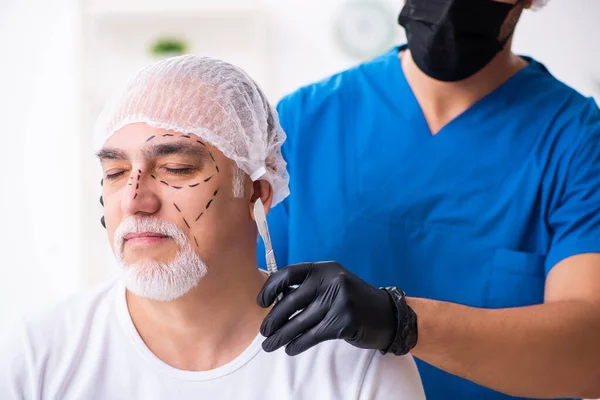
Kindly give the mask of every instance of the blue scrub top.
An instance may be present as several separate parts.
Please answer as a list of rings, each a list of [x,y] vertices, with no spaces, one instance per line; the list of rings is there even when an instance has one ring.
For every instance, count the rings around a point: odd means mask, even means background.
[[[282,126],[289,137],[282,148],[291,178],[291,195],[267,215],[279,267],[298,262],[335,260],[376,287],[396,285],[412,296],[453,302],[476,307],[501,308],[543,303],[545,278],[552,267],[565,257],[586,252],[600,252],[600,112],[593,99],[585,98],[553,77],[543,65],[526,57],[529,65],[432,136],[416,99],[405,78],[398,57],[397,47],[373,60],[299,90],[283,99],[278,106]],[[449,374],[417,360],[428,400],[498,399],[510,398]],[[259,264],[264,267],[262,242],[259,247]]]

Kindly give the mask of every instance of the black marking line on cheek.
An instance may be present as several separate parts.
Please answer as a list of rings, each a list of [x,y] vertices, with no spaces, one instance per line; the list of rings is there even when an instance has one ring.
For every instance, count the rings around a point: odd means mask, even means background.
[[[185,218],[182,218],[184,222],[188,228],[189,229],[191,229],[190,225],[188,223]]]
[[[216,165],[216,170],[219,174],[219,171],[220,173],[218,165]]]
[[[140,179],[140,175],[137,176],[137,181],[141,180]]]
[[[136,186],[136,190],[140,189],[139,188],[139,183],[137,183]]]
[[[203,141],[197,140],[196,139],[197,143],[198,143],[203,146],[206,146],[205,143],[201,142]]]
[[[140,174],[143,172],[139,169],[138,168],[138,173]]]
[[[138,194],[136,192],[133,198],[135,200],[137,198]]]
[[[210,179],[214,176],[211,176],[209,177],[205,179],[204,178],[204,182],[206,182],[210,181]]]
[[[152,179],[156,179],[157,178],[153,175],[150,175]]]
[[[155,138],[155,135],[154,135],[150,137],[145,141],[148,142],[154,138]]]
[[[180,208],[174,203],[173,204],[175,208],[176,208],[178,212],[181,212]]]
[[[207,203],[205,208],[208,209],[213,201],[213,199],[212,199]]]
[[[191,185],[188,186],[192,188],[197,186],[200,184],[198,183]]]
[[[195,236],[194,235],[194,240],[197,247],[199,247],[198,241],[197,240]]]
[[[213,196],[213,197],[216,196],[219,191],[219,188],[217,188],[214,193]]]
[[[132,183],[128,183],[129,186],[132,186]]]
[[[209,154],[213,162],[217,162],[216,161],[213,156],[211,152],[209,150]]]
[[[197,222],[203,214],[203,212],[201,212],[195,220],[195,222]]]
[[[183,135],[180,137],[190,139],[192,138],[188,135]]]
[[[171,137],[175,135],[172,134],[164,134],[161,136],[165,137],[170,136]]]
[[[173,188],[178,190],[183,188],[180,186],[170,186]]]
[[[160,182],[167,186],[170,186],[168,183],[162,180]]]

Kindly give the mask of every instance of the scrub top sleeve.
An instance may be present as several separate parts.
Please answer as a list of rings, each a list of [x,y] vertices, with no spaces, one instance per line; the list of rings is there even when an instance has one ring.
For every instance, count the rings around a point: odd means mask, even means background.
[[[553,266],[565,258],[578,254],[594,252],[600,252],[600,121],[597,121],[585,135],[579,142],[572,155],[558,206],[553,209],[549,215],[548,219],[553,236],[550,250],[546,259],[545,271],[547,275]]]

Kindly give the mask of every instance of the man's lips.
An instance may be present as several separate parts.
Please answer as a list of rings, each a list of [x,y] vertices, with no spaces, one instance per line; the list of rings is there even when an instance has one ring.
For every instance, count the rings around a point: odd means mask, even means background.
[[[132,233],[124,235],[124,242],[128,244],[147,244],[156,243],[162,240],[170,238],[169,237],[161,234],[150,232],[146,232],[142,233]]]

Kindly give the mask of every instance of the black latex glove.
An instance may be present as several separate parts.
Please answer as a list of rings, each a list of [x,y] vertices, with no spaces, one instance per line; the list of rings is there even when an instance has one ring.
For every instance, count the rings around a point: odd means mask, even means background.
[[[359,348],[385,350],[389,348],[396,335],[397,325],[396,307],[390,295],[385,291],[370,285],[335,262],[297,264],[287,267],[270,276],[258,296],[258,304],[264,308],[269,307],[274,301],[279,293],[285,293],[283,299],[274,306],[263,322],[260,333],[267,338],[262,344],[264,351],[271,352],[287,344],[285,352],[289,355],[296,355],[323,341],[334,339],[342,339]],[[288,319],[298,310],[303,310],[291,320]],[[297,288],[290,291],[292,285],[301,285]]]

